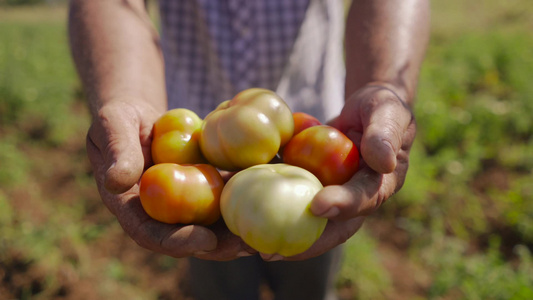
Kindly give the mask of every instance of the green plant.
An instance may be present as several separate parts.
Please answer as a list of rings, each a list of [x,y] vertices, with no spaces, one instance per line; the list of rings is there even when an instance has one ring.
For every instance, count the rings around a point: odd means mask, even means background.
[[[443,236],[438,234],[431,245],[423,253],[422,258],[429,268],[435,272],[433,282],[428,291],[429,299],[436,299],[453,295],[453,299],[530,299],[533,295],[533,266],[531,253],[528,248],[519,244],[515,247],[518,268],[508,262],[501,256],[498,239],[492,239],[488,249],[485,253],[468,254],[468,245],[465,241]]]
[[[344,249],[342,265],[338,276],[337,283],[340,287],[348,287],[353,290],[353,299],[380,299],[385,298],[387,294],[392,289],[392,284],[390,275],[383,265],[378,249],[378,243],[364,228],[346,242],[343,249]]]

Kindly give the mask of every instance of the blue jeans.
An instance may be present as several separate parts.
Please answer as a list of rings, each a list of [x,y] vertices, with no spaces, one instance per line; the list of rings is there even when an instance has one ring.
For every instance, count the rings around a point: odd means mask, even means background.
[[[210,261],[191,258],[190,263],[191,289],[196,300],[259,300],[259,287],[262,282],[266,282],[272,290],[276,300],[331,300],[336,299],[334,285],[335,276],[340,266],[340,260],[342,253],[341,246],[322,255],[303,261],[290,262],[286,261],[268,262],[263,261],[260,256],[256,255],[225,262]]]

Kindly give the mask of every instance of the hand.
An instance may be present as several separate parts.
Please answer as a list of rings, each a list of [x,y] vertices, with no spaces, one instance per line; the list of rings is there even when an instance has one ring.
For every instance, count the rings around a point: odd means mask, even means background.
[[[311,210],[315,215],[327,217],[329,221],[325,231],[320,238],[309,250],[302,254],[287,259],[292,260],[303,259],[319,255],[336,246],[343,243],[359,230],[365,218],[402,187],[408,168],[409,152],[415,137],[416,127],[414,117],[409,107],[392,88],[378,85],[368,85],[360,90],[348,99],[341,113],[331,124],[346,134],[356,144],[362,155],[362,161],[360,169],[348,182],[342,185],[327,186],[315,196],[311,205]]]
[[[144,169],[152,164],[150,151],[151,139],[151,132],[153,124],[163,112],[143,104],[135,104],[131,102],[116,102],[103,106],[95,117],[87,137],[87,149],[89,158],[93,167],[96,181],[102,200],[107,207],[116,217],[127,234],[142,247],[160,253],[175,257],[195,256],[203,259],[226,260],[248,255],[254,252],[237,237],[230,233],[223,223],[219,222],[209,227],[194,225],[181,226],[165,224],[154,220],[146,214],[140,203],[138,182]]]

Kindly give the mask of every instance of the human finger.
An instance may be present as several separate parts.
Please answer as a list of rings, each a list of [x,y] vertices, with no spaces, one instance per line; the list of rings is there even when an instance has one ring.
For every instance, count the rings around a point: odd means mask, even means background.
[[[401,150],[404,143],[405,134],[414,125],[414,118],[412,113],[408,106],[395,93],[388,89],[377,89],[366,101],[362,101],[361,107],[362,133],[360,148],[361,155],[366,164],[376,171],[383,174],[390,173],[395,170],[397,163],[397,155]]]
[[[329,221],[324,231],[320,237],[309,249],[302,253],[288,257],[283,257],[278,255],[262,256],[264,260],[271,261],[281,260],[292,261],[303,260],[315,257],[325,253],[347,241],[352,236],[361,228],[365,220],[365,217],[358,217],[350,220],[334,221]]]
[[[102,157],[101,163],[97,166],[104,177],[103,185],[111,192],[117,194],[126,191],[136,183],[142,174],[146,159],[147,150],[149,143],[148,139],[149,133],[141,132],[141,126],[140,121],[133,117],[136,113],[127,111],[127,108],[118,109],[114,107],[104,107],[100,111],[97,117],[90,128],[87,137],[88,141],[95,145],[97,150],[88,153],[92,162],[94,162],[94,156],[98,155]]]

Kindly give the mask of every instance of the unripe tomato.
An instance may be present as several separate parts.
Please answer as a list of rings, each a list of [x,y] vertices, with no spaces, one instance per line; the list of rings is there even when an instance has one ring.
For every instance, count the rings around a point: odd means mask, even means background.
[[[224,184],[222,177],[214,167],[206,164],[188,165],[182,165],[170,163],[163,163],[152,166],[142,175],[140,183],[140,200],[144,209],[153,219],[170,224],[189,224],[210,225],[220,218],[220,197]]]
[[[153,132],[153,136],[151,148],[152,158],[155,164],[164,163],[193,164],[206,162],[201,153],[198,140],[199,140],[200,131],[203,121],[197,114],[190,110],[182,108],[169,110],[164,114],[154,123]]]
[[[221,196],[221,210],[223,218],[230,231],[239,236],[250,246],[260,252],[267,254],[272,254],[276,253],[285,256],[292,256],[304,252],[320,237],[327,223],[327,219],[313,215],[310,210],[310,204],[316,193],[322,189],[320,181],[310,172],[298,167],[285,164],[263,164],[248,168],[237,173],[227,182]]]
[[[318,119],[313,116],[303,112],[295,112],[293,113],[294,125],[294,131],[293,135],[295,135],[307,128],[314,126],[321,125],[321,123]]]
[[[202,152],[207,160],[216,167],[226,170],[240,170],[254,165],[266,163],[272,160],[280,149],[293,135],[294,123],[291,111],[285,102],[276,94],[269,90],[257,88],[250,88],[239,93],[231,100],[225,101],[205,117],[200,138],[200,145]]]
[[[293,137],[285,146],[283,150],[283,160],[285,163],[301,167],[308,170],[316,176],[324,186],[329,185],[336,185],[345,183],[353,176],[358,169],[359,165],[359,152],[357,148],[349,138],[334,127],[326,125],[319,125],[305,129]]]

